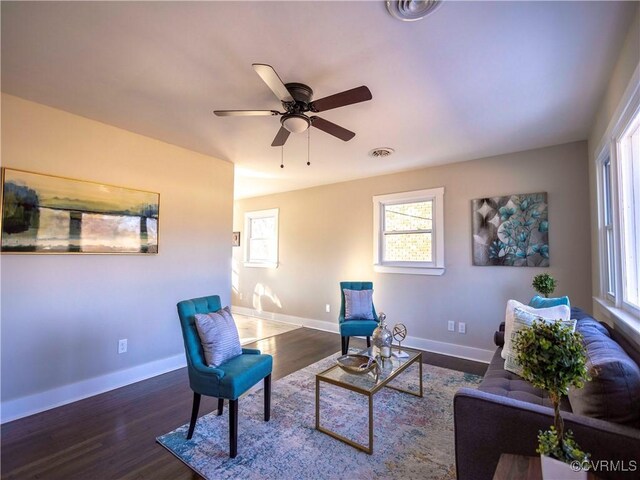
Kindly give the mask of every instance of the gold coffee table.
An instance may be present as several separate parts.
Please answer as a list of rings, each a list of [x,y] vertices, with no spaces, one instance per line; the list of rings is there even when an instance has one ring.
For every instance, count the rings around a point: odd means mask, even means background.
[[[422,366],[422,352],[403,347],[402,350],[410,356],[403,358],[397,358],[393,356],[385,361],[378,376],[372,372],[365,374],[357,374],[349,373],[341,369],[337,364],[316,375],[316,429],[369,454],[373,453],[373,395],[385,387],[414,395],[419,397],[423,397]],[[349,439],[333,431],[321,426],[320,409],[320,391],[321,381],[364,395],[368,397],[369,435],[368,446]],[[388,385],[393,380],[411,365],[417,362],[419,366],[419,391],[415,392]],[[358,353],[371,355],[374,347]],[[395,346],[391,351],[398,351]]]

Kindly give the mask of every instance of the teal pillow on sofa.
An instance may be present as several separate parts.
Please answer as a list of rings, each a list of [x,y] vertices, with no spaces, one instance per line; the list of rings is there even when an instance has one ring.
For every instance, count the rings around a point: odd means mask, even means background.
[[[529,305],[530,306],[537,309],[542,308],[548,308],[557,306],[561,305],[565,305],[571,308],[570,302],[568,296],[559,297],[555,298],[547,298],[536,295],[530,300]]]

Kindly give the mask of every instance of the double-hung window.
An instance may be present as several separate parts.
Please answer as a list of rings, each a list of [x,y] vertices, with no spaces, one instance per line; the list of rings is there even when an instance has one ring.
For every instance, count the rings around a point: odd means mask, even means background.
[[[640,144],[640,110],[634,118],[619,140],[618,145],[620,205],[620,229],[622,292],[623,307],[632,310],[636,314],[640,313],[640,296],[638,280],[638,275],[640,271]]]
[[[278,209],[270,209],[268,210],[255,211],[245,213],[245,234],[246,238],[245,247],[245,261],[244,265],[250,267],[259,267],[274,268],[278,266]]]
[[[604,292],[610,301],[615,301],[615,283],[616,271],[614,230],[613,219],[612,189],[611,170],[611,161],[608,156],[602,163],[602,177],[603,181],[602,200],[602,224],[603,260],[603,287]]]
[[[617,318],[640,334],[640,295],[638,278],[640,268],[640,100],[636,100],[635,108],[631,108],[618,120],[600,151],[598,159],[599,251],[601,278],[601,294],[597,301]]]
[[[432,275],[442,275],[444,271],[444,233],[443,210],[444,187],[426,190],[374,196],[374,270],[378,272]]]

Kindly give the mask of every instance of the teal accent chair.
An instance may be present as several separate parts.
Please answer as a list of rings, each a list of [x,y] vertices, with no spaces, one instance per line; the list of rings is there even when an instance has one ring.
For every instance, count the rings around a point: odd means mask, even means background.
[[[374,320],[360,319],[355,319],[345,320],[345,302],[344,289],[353,290],[366,290],[373,289],[373,282],[340,282],[341,307],[338,321],[339,321],[340,332],[342,343],[342,354],[344,355],[348,352],[349,344],[349,340],[351,336],[365,336],[367,340],[367,347],[371,346],[370,338],[374,330],[378,325],[378,317],[372,302],[372,311]]]
[[[200,402],[201,394],[218,398],[218,416],[223,414],[224,399],[229,400],[229,421],[230,457],[234,458],[237,454],[238,398],[251,387],[264,379],[264,420],[269,422],[270,416],[272,359],[271,355],[260,354],[259,350],[242,348],[242,354],[215,368],[207,366],[195,322],[195,313],[204,314],[217,311],[221,309],[220,296],[215,295],[178,302],[177,307],[184,341],[190,386],[194,393],[191,419],[187,439],[191,439],[195,428]]]

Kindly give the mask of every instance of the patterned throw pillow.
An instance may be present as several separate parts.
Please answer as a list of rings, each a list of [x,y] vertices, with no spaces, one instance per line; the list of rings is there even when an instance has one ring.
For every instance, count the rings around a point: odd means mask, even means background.
[[[352,320],[356,319],[365,320],[374,320],[372,297],[373,291],[372,289],[364,290],[355,290],[343,289],[345,300],[345,320]]]
[[[514,322],[514,312],[517,307],[524,311],[529,312],[541,317],[557,320],[570,320],[571,311],[569,307],[565,305],[559,305],[554,307],[539,309],[525,305],[515,300],[508,300],[505,315],[505,325],[504,346],[501,354],[502,358],[506,360],[507,354],[511,349],[512,333],[511,335]]]
[[[217,367],[234,357],[242,354],[242,350],[238,332],[233,318],[230,311],[229,306],[212,313],[195,315],[195,323],[200,338],[204,353],[206,362],[208,366]]]
[[[558,321],[558,319],[548,318],[544,318],[534,313],[529,312],[520,308],[515,308],[514,313],[514,319],[513,326],[511,330],[511,346],[515,340],[516,335],[519,331],[530,327],[535,320],[541,320],[547,323],[552,323]],[[517,351],[512,347],[507,353],[504,369],[519,376],[522,376],[522,368],[517,359]],[[572,332],[575,331],[577,321],[573,318],[568,320],[560,320],[563,326],[570,328]]]

